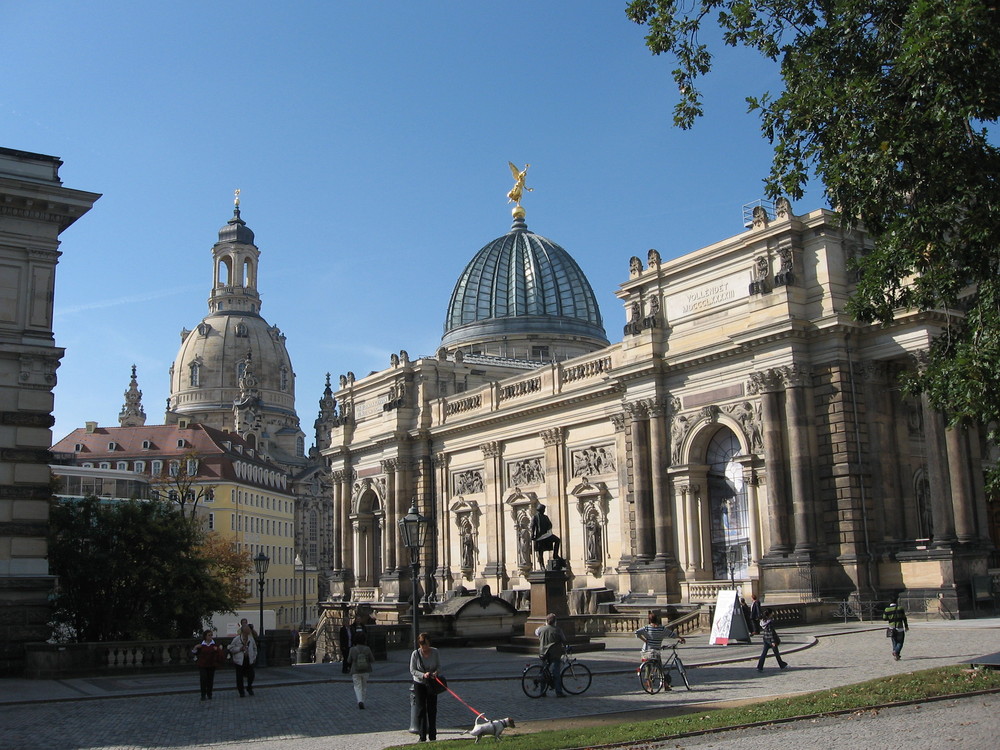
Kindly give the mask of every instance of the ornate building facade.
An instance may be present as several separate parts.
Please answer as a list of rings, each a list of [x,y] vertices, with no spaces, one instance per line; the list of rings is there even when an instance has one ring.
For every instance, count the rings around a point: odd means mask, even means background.
[[[862,326],[845,311],[856,280],[848,262],[870,246],[863,233],[846,233],[827,210],[796,216],[787,201],[778,201],[774,217],[758,208],[745,232],[667,262],[655,250],[629,261],[628,278],[617,290],[626,318],[621,341],[609,345],[592,291],[567,252],[529,231],[519,205],[511,231],[482,248],[460,277],[449,304],[441,349],[433,356],[392,355],[388,368],[359,380],[347,373],[317,421],[318,447],[332,475],[333,595],[361,601],[405,601],[410,595],[409,560],[395,527],[412,503],[433,522],[432,545],[424,551],[425,597],[440,602],[455,587],[489,587],[515,602],[527,589],[532,560],[529,518],[543,504],[560,538],[572,587],[587,601],[611,596],[658,603],[714,601],[715,593],[733,579],[771,602],[817,602],[857,595],[877,599],[903,592],[913,609],[970,610],[971,577],[985,574],[993,545],[982,468],[994,459],[979,430],[948,429],[942,415],[894,387],[899,371],[916,367],[946,318],[933,313],[902,313],[890,327]]]
[[[54,584],[47,562],[48,510],[51,487],[48,465],[56,373],[65,350],[56,346],[52,326],[56,266],[60,255],[60,235],[95,204],[100,195],[64,187],[58,173],[63,162],[52,156],[0,148],[0,674],[15,674],[22,668],[25,643],[49,638],[49,597]]]

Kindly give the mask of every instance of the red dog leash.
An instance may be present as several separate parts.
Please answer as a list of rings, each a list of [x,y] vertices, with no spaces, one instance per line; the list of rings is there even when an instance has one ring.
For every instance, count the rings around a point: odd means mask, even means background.
[[[485,717],[484,713],[477,710],[465,701],[435,675],[434,674],[434,679],[448,692],[457,700],[466,707],[473,713],[477,715],[477,718],[481,716]]]

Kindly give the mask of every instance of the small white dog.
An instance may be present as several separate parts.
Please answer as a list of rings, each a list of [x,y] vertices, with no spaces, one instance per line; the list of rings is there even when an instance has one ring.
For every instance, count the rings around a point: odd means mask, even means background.
[[[504,730],[509,727],[514,728],[515,724],[512,718],[505,718],[490,721],[484,714],[479,714],[476,719],[475,723],[469,734],[475,737],[477,744],[482,736],[492,735],[495,740],[499,740]]]

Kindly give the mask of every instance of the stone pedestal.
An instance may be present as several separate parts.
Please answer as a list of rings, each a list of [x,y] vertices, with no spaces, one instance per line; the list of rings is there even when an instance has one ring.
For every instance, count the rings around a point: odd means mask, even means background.
[[[529,617],[525,624],[523,635],[513,637],[510,644],[503,644],[497,647],[497,651],[533,654],[538,654],[538,639],[534,634],[536,629],[545,624],[546,614],[553,613],[557,618],[557,626],[562,629],[568,642],[577,652],[602,650],[606,647],[604,643],[591,643],[589,636],[580,636],[576,634],[575,625],[569,614],[567,588],[568,577],[565,570],[533,570],[526,577],[531,586]]]

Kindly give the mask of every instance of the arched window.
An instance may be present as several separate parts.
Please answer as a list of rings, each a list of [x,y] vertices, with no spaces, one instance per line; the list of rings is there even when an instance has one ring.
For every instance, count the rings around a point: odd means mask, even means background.
[[[709,466],[707,481],[708,486],[711,518],[711,553],[713,569],[713,577],[717,580],[730,579],[730,562],[734,563],[732,574],[735,578],[745,579],[748,573],[749,553],[749,519],[747,498],[742,466],[733,460],[741,451],[738,439],[730,429],[722,427],[713,436],[707,449],[706,462]]]
[[[200,387],[200,376],[201,364],[195,361],[189,364],[190,371],[189,386],[192,387]]]

